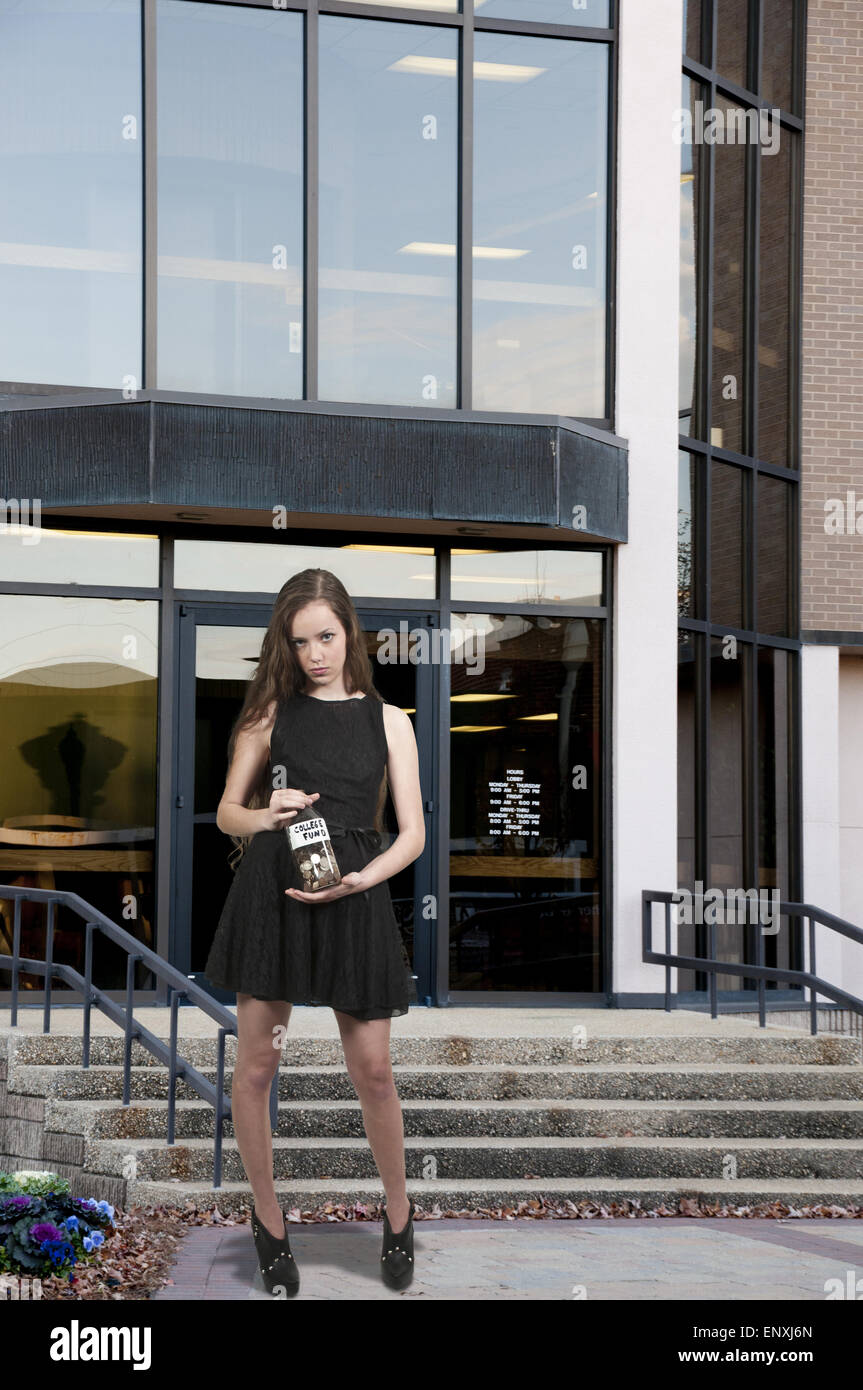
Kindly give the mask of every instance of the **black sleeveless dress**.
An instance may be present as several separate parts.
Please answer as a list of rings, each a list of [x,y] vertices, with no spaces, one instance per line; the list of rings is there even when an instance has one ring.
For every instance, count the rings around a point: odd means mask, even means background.
[[[303,887],[284,829],[256,832],[239,862],[210,949],[204,973],[211,984],[264,999],[330,1007],[363,1020],[403,1016],[418,998],[406,950],[394,913],[388,881],[328,903],[307,904],[285,895],[286,887]],[[283,766],[286,775],[276,784],[321,795],[311,809],[325,819],[341,874],[360,870],[384,848],[373,825],[388,754],[382,704],[374,695],[335,701],[298,694],[279,703],[270,739],[270,772]]]

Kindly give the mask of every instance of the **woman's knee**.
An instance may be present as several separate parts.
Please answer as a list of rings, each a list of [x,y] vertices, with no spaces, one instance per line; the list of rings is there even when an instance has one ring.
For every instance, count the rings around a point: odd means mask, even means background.
[[[368,1062],[353,1068],[350,1072],[352,1082],[359,1096],[373,1100],[381,1100],[388,1099],[395,1089],[391,1064],[388,1060],[384,1062]]]
[[[273,1048],[267,1050],[264,1046],[239,1052],[234,1069],[233,1087],[252,1091],[268,1089],[278,1069],[280,1061],[280,1052]]]

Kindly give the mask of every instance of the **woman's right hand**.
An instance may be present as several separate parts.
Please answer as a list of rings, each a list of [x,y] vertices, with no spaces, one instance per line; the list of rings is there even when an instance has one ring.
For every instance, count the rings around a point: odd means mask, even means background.
[[[302,810],[311,805],[320,797],[319,793],[308,794],[297,789],[274,790],[270,799],[269,807],[264,811],[265,829],[272,830],[283,829]]]

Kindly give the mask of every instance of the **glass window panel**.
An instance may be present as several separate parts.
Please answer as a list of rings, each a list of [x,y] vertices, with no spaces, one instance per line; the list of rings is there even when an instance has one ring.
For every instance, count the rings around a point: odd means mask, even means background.
[[[302,14],[172,0],[158,0],[159,313],[159,386],[192,391],[283,398],[302,397],[303,164],[302,159]]]
[[[475,39],[473,408],[599,418],[605,417],[606,192],[608,51],[605,45],[477,31]]]
[[[454,600],[494,599],[508,603],[561,603],[599,606],[603,603],[602,580],[602,553],[581,550],[563,551],[547,550],[525,551],[462,551],[454,550],[451,564],[451,593]]]
[[[747,53],[749,0],[715,0],[717,8],[717,42],[716,69],[719,75],[743,87],[748,87]]]
[[[793,93],[796,84],[794,79],[797,60],[795,37],[795,0],[762,0],[763,24],[761,60],[761,78],[760,95],[773,105],[796,113],[797,106]]]
[[[793,723],[791,683],[796,655],[779,649],[759,648],[757,657],[758,709],[758,884],[772,908],[774,890],[781,902],[791,900],[792,840],[790,793],[792,777],[792,733]],[[779,933],[764,935],[764,964],[780,968],[801,968],[801,921],[781,916]],[[788,989],[787,984],[767,981],[767,989]]]
[[[149,947],[154,948],[154,891],[158,606],[156,602],[0,594],[0,623],[3,633],[0,676],[0,883],[74,892]],[[84,971],[85,922],[63,905],[57,911],[54,959]],[[124,988],[127,956],[98,931],[94,937],[94,982],[103,988]],[[44,960],[45,942],[43,905],[25,903],[22,913],[22,948],[25,955]],[[11,939],[13,904],[6,900],[0,906],[0,952],[7,953]],[[23,989],[42,990],[42,977],[22,975]],[[152,988],[150,972],[138,971],[136,986]],[[9,975],[0,971],[0,987],[8,989]],[[67,988],[55,980],[55,993]]]
[[[706,61],[702,56],[702,28],[703,6],[702,0],[683,0],[683,51],[684,55],[697,61]]]
[[[79,0],[31,0],[25,5],[4,4],[0,10],[0,316],[0,380],[124,389],[142,382],[141,167],[140,15],[137,0],[118,0],[108,7]]]
[[[745,385],[743,329],[744,321],[745,219],[745,166],[746,144],[717,144],[715,148],[714,246],[714,302],[712,340],[713,352],[711,389],[712,403],[711,442],[718,447],[743,452],[742,422]],[[716,108],[723,113],[724,129],[729,132],[729,119],[743,123],[744,111],[717,94]]]
[[[407,11],[416,9],[433,10],[449,13],[458,13],[462,9],[458,0],[374,0],[375,4],[399,9]],[[346,3],[368,3],[368,0],[346,0]]]
[[[518,990],[598,992],[601,988],[601,799],[602,621],[575,618],[454,613],[451,717],[450,984],[456,990]]]
[[[679,433],[703,439],[697,370],[698,329],[698,271],[701,230],[699,211],[703,146],[694,139],[681,142],[680,211]],[[695,131],[696,101],[703,101],[704,94],[701,85],[683,78],[682,109],[693,117],[692,131]]]
[[[320,181],[319,399],[455,407],[457,403],[456,342],[457,140],[458,34],[452,29],[323,14],[320,21]]]
[[[745,848],[744,713],[747,707],[751,662],[751,648],[739,642],[734,648],[718,639],[711,641],[711,672],[709,750],[709,819],[710,829],[708,881],[704,888],[747,889]],[[738,923],[716,924],[717,959],[739,962],[744,959],[744,928]],[[717,989],[735,991],[744,986],[744,977],[718,974]],[[708,946],[708,929],[705,925],[703,938]]]
[[[744,483],[742,470],[714,461],[711,466],[710,544],[711,550],[711,621],[739,628],[746,626],[746,607],[744,603],[745,545],[743,494]]]
[[[699,634],[680,630],[678,641],[678,880],[680,885],[694,887],[697,842],[696,761],[697,677],[696,656],[701,638]]]
[[[678,612],[681,616],[702,617],[699,557],[697,553],[696,539],[699,510],[697,486],[699,462],[695,457],[681,451],[679,455],[678,498]]]
[[[609,0],[474,0],[475,14],[481,18],[490,17],[607,28],[611,23]]]
[[[0,581],[12,582],[159,587],[159,542],[157,536],[52,530],[29,524],[7,524],[0,526]]]
[[[792,221],[796,216],[796,209],[792,208],[792,160],[796,152],[797,137],[775,125],[773,138],[780,140],[776,153],[760,155],[761,207],[759,253],[758,434],[758,458],[784,466],[794,466],[789,435],[791,415],[791,345]]]
[[[791,502],[791,485],[768,475],[759,474],[757,478],[757,627],[760,632],[791,637],[791,616],[789,610],[789,592],[792,555]]]
[[[178,540],[175,544],[175,584],[177,588],[276,593],[292,575],[306,568],[326,568],[337,576],[352,595],[362,597],[434,598],[436,589],[435,557],[431,548],[357,544],[336,547],[280,545],[260,543]]]
[[[792,654],[781,649],[763,647],[758,650],[757,672],[758,677],[759,837],[759,886],[779,889],[782,900],[790,899],[790,861],[791,827],[789,794],[791,782],[791,747],[792,725],[790,680]]]

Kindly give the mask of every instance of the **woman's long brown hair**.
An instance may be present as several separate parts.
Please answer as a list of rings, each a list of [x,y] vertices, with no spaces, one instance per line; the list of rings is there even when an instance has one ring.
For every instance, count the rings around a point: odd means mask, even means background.
[[[292,576],[279,591],[263,641],[256,670],[248,684],[243,705],[231,731],[227,753],[230,768],[240,732],[263,719],[270,705],[304,692],[306,677],[297,659],[290,637],[294,616],[309,603],[322,601],[330,606],[346,631],[346,653],[343,676],[348,694],[360,693],[383,702],[373,683],[373,673],[356,609],[345,587],[335,575],[324,569],[308,568]],[[258,782],[246,803],[249,809],[268,807],[272,792],[270,765],[265,763]],[[236,869],[252,837],[231,836],[235,848],[228,862]],[[376,825],[380,829],[386,794],[386,772],[379,796]]]

